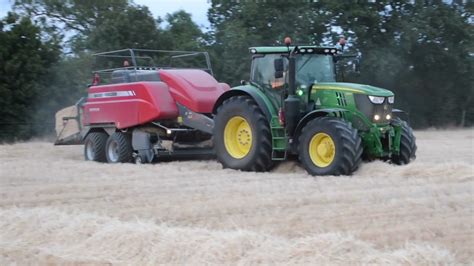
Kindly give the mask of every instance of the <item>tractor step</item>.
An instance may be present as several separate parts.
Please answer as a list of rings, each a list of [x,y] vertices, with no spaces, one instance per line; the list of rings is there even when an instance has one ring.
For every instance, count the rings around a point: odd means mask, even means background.
[[[274,151],[276,150],[272,151],[272,160],[277,161],[282,161],[286,160],[286,151]]]
[[[285,128],[280,125],[279,121],[277,116],[273,116],[270,125],[272,137],[272,160],[286,160],[287,154],[287,142],[288,140],[286,136],[285,129]]]

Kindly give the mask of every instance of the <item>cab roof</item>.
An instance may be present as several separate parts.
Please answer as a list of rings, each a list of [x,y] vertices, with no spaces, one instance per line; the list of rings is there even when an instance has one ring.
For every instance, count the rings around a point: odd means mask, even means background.
[[[324,46],[304,45],[299,46],[289,46],[290,51],[296,48],[296,53],[305,53],[326,54],[336,54],[342,52],[337,47],[333,46]],[[255,54],[273,54],[288,53],[288,46],[260,46],[258,47],[250,47],[249,49],[250,53]]]

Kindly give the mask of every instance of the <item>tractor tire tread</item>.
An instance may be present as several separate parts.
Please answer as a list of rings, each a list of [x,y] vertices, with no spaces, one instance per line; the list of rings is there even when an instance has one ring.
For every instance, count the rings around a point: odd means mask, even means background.
[[[107,160],[108,162],[113,163],[127,163],[132,161],[133,157],[133,150],[131,142],[131,138],[130,134],[128,134],[120,132],[115,132],[110,136],[108,141],[107,142],[107,147],[111,141],[114,140],[118,143],[119,147],[119,152],[117,162],[112,162],[108,157]]]
[[[319,174],[310,170],[307,159],[303,158],[305,156],[309,156],[302,150],[308,148],[303,146],[305,142],[304,141],[305,135],[314,127],[322,125],[334,128],[338,135],[336,141],[341,148],[340,157],[340,162],[331,172],[322,172],[322,175],[350,175],[356,170],[357,170],[362,160],[363,149],[361,139],[358,134],[357,130],[353,128],[351,124],[339,119],[332,117],[320,117],[311,121],[305,125],[298,139],[299,147],[298,146],[299,154],[299,161],[303,163],[308,172],[313,175]]]
[[[395,164],[400,165],[408,164],[416,158],[417,145],[416,144],[416,138],[413,133],[413,131],[406,121],[401,121],[401,127],[400,150],[400,154],[393,156],[391,161]]]
[[[231,104],[237,104],[241,105],[246,106],[255,117],[256,123],[256,131],[263,135],[262,136],[261,141],[258,143],[259,147],[256,151],[253,162],[246,165],[238,170],[249,171],[262,172],[267,171],[272,168],[274,164],[271,158],[272,145],[271,144],[271,134],[269,124],[266,118],[255,101],[248,96],[235,96],[237,97],[232,97],[226,100],[219,106],[217,110],[217,115],[227,106]],[[226,161],[221,158],[217,156],[218,160],[222,163],[225,168],[230,168]],[[213,135],[216,136],[217,132]]]
[[[107,162],[106,153],[106,145],[108,137],[107,133],[103,132],[92,132],[87,135],[87,136],[85,140],[85,144],[88,141],[92,141],[94,146],[95,146],[95,152],[94,157],[92,161],[101,162]],[[87,145],[84,145],[84,154],[87,161],[86,151]]]

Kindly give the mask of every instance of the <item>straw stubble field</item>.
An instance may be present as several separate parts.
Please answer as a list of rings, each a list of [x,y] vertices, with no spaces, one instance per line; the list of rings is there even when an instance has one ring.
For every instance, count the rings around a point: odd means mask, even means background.
[[[305,264],[388,263],[414,264],[437,263],[474,263],[474,204],[473,130],[416,131],[419,147],[417,160],[410,165],[398,167],[381,162],[365,163],[352,177],[310,177],[294,162],[283,163],[270,173],[248,173],[224,169],[215,161],[180,161],[138,166],[133,164],[111,165],[83,161],[81,146],[56,147],[46,142],[32,142],[0,146],[0,264],[55,263],[129,264],[186,263],[192,264],[213,263],[301,263]]]

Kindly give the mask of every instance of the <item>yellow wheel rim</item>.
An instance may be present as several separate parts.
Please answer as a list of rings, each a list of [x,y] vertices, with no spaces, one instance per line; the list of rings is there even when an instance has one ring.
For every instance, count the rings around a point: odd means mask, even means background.
[[[240,159],[244,157],[249,153],[252,146],[252,131],[250,126],[246,119],[240,116],[236,116],[229,119],[227,123],[224,130],[224,141],[225,147],[228,153],[233,157],[237,159]]]
[[[332,163],[335,157],[335,146],[334,142],[331,137],[327,134],[323,133],[316,133],[311,139],[309,145],[309,154],[312,161],[316,166],[321,167],[326,167]]]

